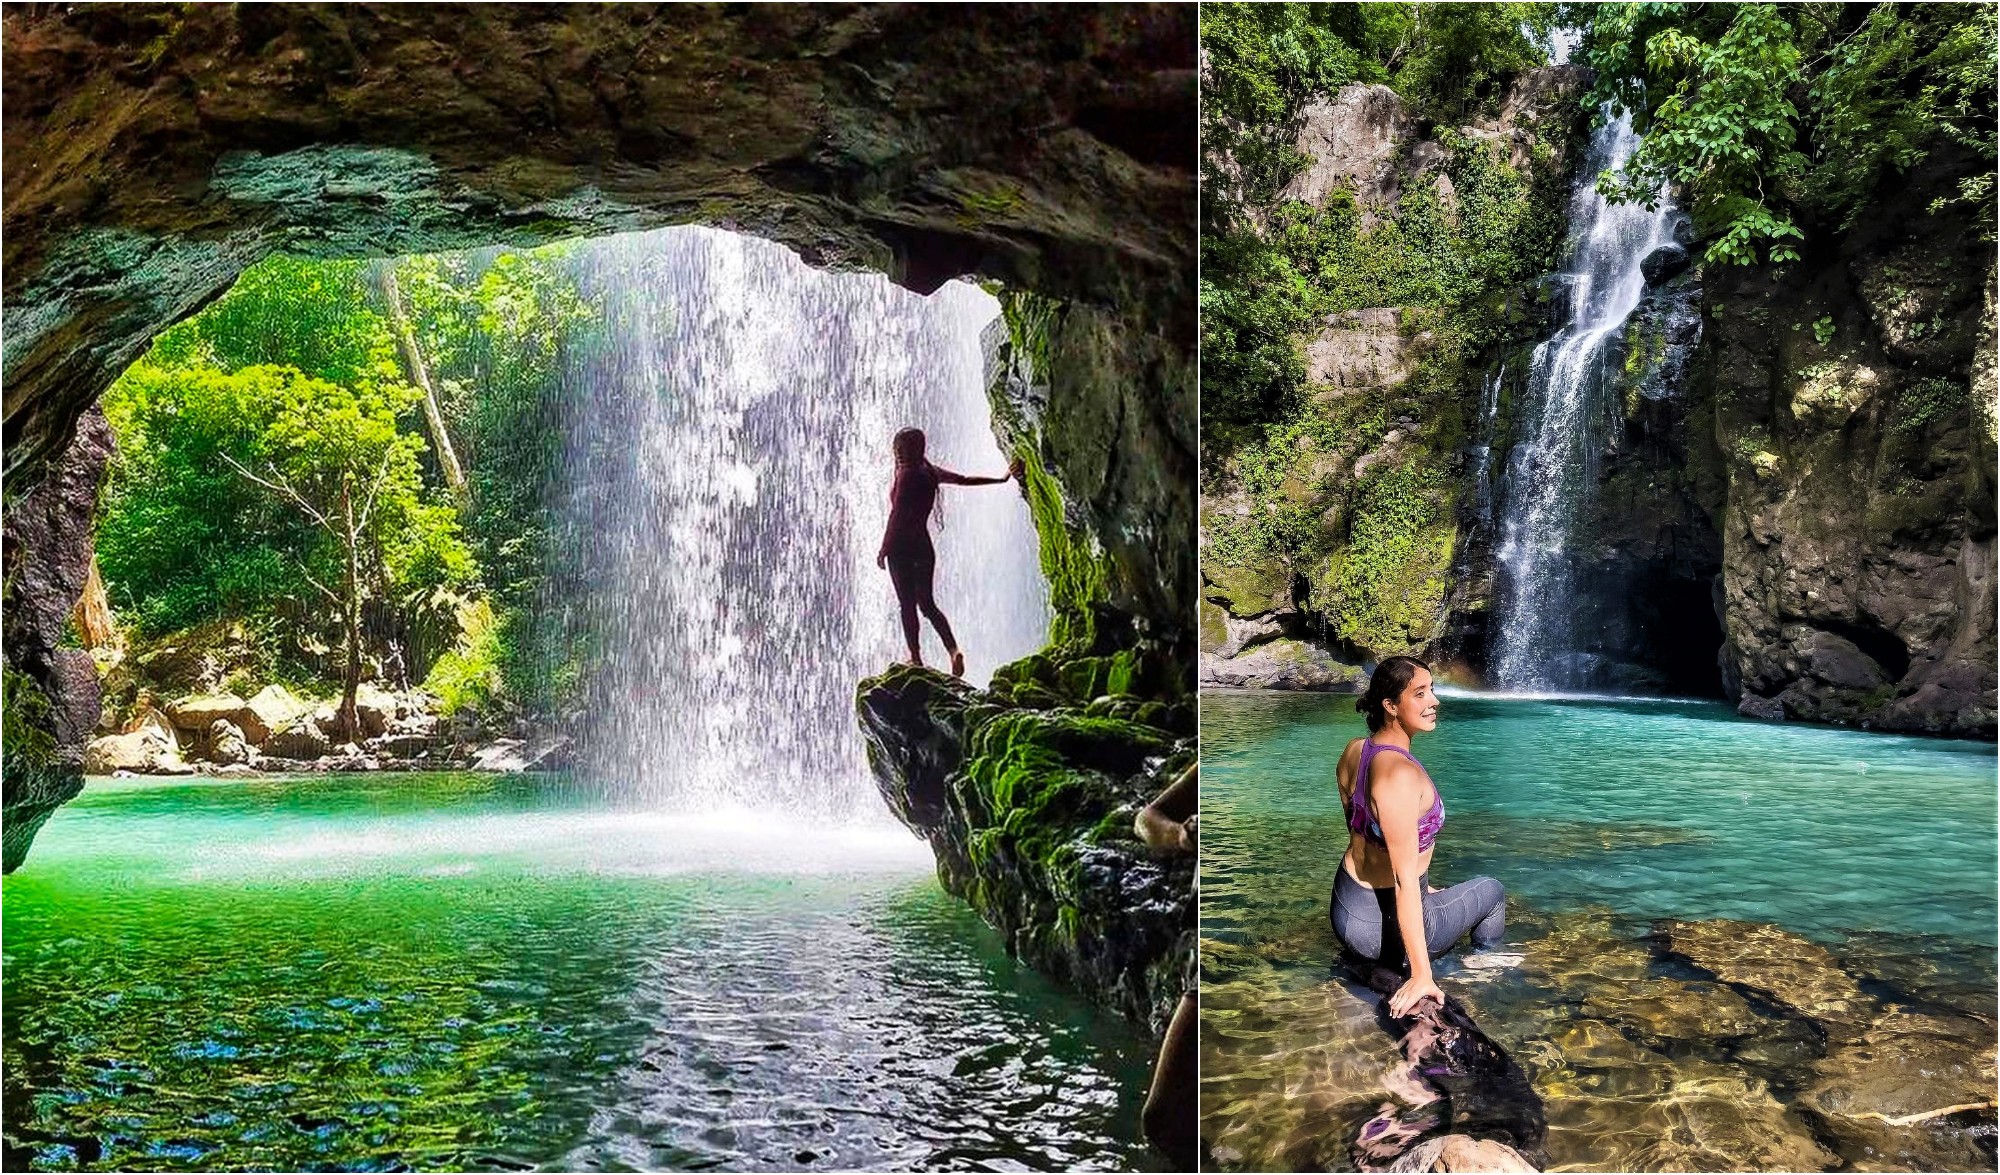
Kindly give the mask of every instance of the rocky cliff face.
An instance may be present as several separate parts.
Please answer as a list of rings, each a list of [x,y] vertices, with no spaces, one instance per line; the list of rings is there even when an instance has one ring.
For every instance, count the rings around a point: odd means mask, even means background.
[[[4,526],[4,594],[0,597],[0,632],[4,632],[6,663],[0,785],[4,786],[5,819],[0,831],[5,853],[0,868],[10,873],[24,857],[36,832],[56,808],[79,793],[85,748],[99,721],[100,693],[95,666],[86,650],[60,647],[65,624],[91,570],[98,488],[113,447],[111,430],[101,410],[89,408],[37,487],[6,510]]]
[[[1035,458],[1046,547],[1087,550],[1078,616],[1107,609],[1128,639],[1185,630],[1193,590],[1195,17],[1175,5],[938,8],[853,5],[712,7],[638,5],[613,8],[250,7],[9,9],[5,16],[5,452],[10,595],[60,619],[76,599],[65,577],[15,568],[87,566],[89,527],[42,531],[14,521],[72,443],[80,416],[162,328],[220,295],[244,268],[276,249],[328,258],[396,254],[703,223],[780,240],[817,265],[878,269],[924,293],[961,274],[988,277],[1058,308],[1042,399],[1007,428],[1010,446]],[[79,710],[93,682],[37,678],[9,640],[8,722],[53,735],[51,714]],[[30,827],[13,789],[31,770],[9,754],[9,829]],[[75,766],[37,743],[33,756],[75,789]],[[49,705],[16,704],[15,672],[36,680]]]
[[[1210,686],[1350,691],[1366,684],[1360,663],[1389,653],[1452,650],[1477,641],[1490,592],[1490,536],[1479,535],[1496,437],[1491,372],[1508,363],[1518,368],[1549,319],[1554,294],[1544,286],[1527,283],[1489,291],[1465,304],[1370,306],[1332,312],[1299,341],[1306,373],[1305,399],[1297,419],[1211,472],[1202,498],[1201,680]],[[1303,111],[1296,149],[1312,160],[1278,198],[1324,208],[1353,203],[1359,237],[1378,231],[1447,235],[1477,217],[1498,236],[1515,232],[1514,219],[1554,214],[1567,192],[1566,158],[1578,130],[1573,103],[1582,71],[1560,67],[1529,72],[1517,80],[1494,116],[1465,127],[1426,129],[1389,87],[1353,85]],[[1469,173],[1506,183],[1506,207],[1470,206],[1458,187]],[[1390,511],[1373,508],[1390,499],[1420,508]]]
[[[1976,210],[1927,211],[1935,185],[1920,168],[1899,194],[1786,269],[1710,271],[1697,426],[1711,428],[1724,482],[1714,506],[1723,554],[1720,601],[1727,637],[1719,666],[1727,687],[1750,713],[1987,738],[1995,736],[1994,255]]]

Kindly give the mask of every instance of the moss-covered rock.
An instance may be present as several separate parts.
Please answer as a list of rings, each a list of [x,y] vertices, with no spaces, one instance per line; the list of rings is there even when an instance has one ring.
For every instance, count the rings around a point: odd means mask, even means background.
[[[1133,833],[1134,818],[1196,755],[1192,708],[1114,690],[1137,679],[1135,666],[1144,658],[1120,654],[1067,661],[1041,653],[997,670],[992,691],[981,691],[932,670],[900,665],[860,684],[856,705],[879,789],[898,818],[932,845],[942,883],[1002,933],[1015,956],[1160,1033],[1189,979],[1195,923],[1193,859],[1155,860]],[[1029,690],[1037,706],[1013,701]]]

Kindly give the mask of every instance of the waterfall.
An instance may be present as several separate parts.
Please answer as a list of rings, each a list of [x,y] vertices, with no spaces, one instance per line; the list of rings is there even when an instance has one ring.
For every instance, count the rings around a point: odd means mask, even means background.
[[[1675,212],[1664,198],[1652,212],[1636,204],[1611,204],[1595,191],[1595,179],[1604,169],[1622,167],[1640,141],[1624,115],[1595,131],[1568,211],[1574,238],[1570,263],[1564,274],[1566,322],[1533,352],[1515,443],[1500,486],[1502,519],[1498,553],[1499,589],[1490,679],[1507,689],[1559,689],[1584,684],[1571,625],[1576,599],[1574,529],[1596,485],[1595,464],[1616,414],[1605,398],[1607,357],[1646,289],[1640,263],[1653,249],[1671,242]]]
[[[571,365],[560,513],[581,568],[578,607],[594,644],[579,749],[584,773],[628,800],[682,811],[757,810],[816,817],[887,818],[869,780],[852,701],[857,681],[905,655],[893,590],[874,559],[887,517],[892,435],[905,425],[925,429],[932,461],[964,473],[999,474],[1007,467],[990,427],[983,334],[998,327],[997,301],[969,284],[953,282],[928,299],[894,286],[883,276],[818,272],[777,244],[712,230],[683,227],[593,241],[577,250],[577,278],[605,307],[606,341]],[[936,595],[967,654],[967,678],[982,685],[992,670],[1045,644],[1049,614],[1034,528],[1018,486],[944,487],[932,534],[939,554]],[[944,665],[942,647],[925,625],[926,664]]]

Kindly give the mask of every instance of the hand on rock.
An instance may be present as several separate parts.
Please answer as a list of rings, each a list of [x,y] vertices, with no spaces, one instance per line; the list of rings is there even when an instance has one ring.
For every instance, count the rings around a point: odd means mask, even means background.
[[[1405,982],[1389,999],[1389,1010],[1392,1017],[1400,1019],[1409,1016],[1424,999],[1432,998],[1443,1004],[1443,994],[1432,979],[1418,979],[1413,977]]]

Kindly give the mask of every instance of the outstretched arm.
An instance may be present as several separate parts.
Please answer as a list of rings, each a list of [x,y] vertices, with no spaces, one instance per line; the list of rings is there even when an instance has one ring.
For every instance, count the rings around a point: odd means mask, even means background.
[[[971,486],[997,484],[1011,480],[1019,476],[1023,467],[1018,459],[1011,463],[1007,472],[999,476],[977,476],[961,474],[933,464],[932,468],[940,482],[945,483]]]

